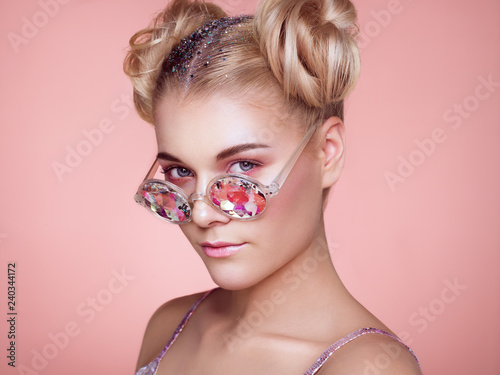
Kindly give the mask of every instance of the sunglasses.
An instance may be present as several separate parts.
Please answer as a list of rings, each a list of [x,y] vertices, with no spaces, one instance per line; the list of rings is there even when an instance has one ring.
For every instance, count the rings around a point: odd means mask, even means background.
[[[245,175],[236,173],[221,174],[212,179],[206,188],[206,193],[195,192],[194,182],[190,182],[180,186],[164,180],[164,174],[157,158],[134,196],[135,201],[159,218],[172,224],[184,224],[191,221],[194,201],[201,200],[205,202],[232,219],[239,220],[253,220],[259,217],[267,208],[269,199],[277,194],[316,129],[312,126],[308,131],[282,169],[269,185],[265,185]]]

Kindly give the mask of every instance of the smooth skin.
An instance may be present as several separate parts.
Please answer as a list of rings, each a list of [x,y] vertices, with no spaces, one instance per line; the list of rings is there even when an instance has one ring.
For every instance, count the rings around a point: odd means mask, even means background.
[[[176,374],[246,374],[303,374],[328,346],[349,333],[363,327],[373,327],[392,332],[352,297],[340,280],[331,260],[326,238],[323,217],[323,191],[338,182],[345,160],[345,130],[343,122],[338,117],[331,117],[322,124],[300,157],[277,196],[273,197],[261,219],[243,222],[230,219],[203,201],[194,201],[192,222],[179,226],[202,260],[215,283],[221,287],[200,304],[183,331],[160,364],[157,375]],[[286,162],[306,131],[289,120],[283,121],[283,115],[270,108],[254,106],[219,95],[209,99],[182,103],[175,98],[167,96],[158,105],[155,120],[158,151],[173,156],[177,161],[163,159],[159,162],[169,178],[195,183],[198,192],[204,192],[209,181],[219,173],[244,173],[268,185]],[[327,361],[318,374],[370,375],[368,367],[375,365],[380,374],[421,374],[416,362],[408,350],[391,338],[371,333],[359,338],[341,348]],[[203,294],[193,294],[169,301],[157,310],[148,324],[136,369],[149,363],[158,355],[189,308]],[[244,245],[240,251],[226,258],[210,258],[203,253],[199,243],[221,241]],[[218,154],[243,143],[251,148],[217,160]],[[389,363],[376,361],[378,355],[387,354],[388,346],[396,353]]]

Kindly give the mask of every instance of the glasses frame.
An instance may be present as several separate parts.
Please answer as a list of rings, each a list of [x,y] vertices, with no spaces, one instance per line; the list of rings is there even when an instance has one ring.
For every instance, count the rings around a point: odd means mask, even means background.
[[[163,185],[172,190],[186,200],[192,213],[194,202],[194,201],[201,200],[208,204],[224,215],[234,220],[243,221],[250,221],[261,217],[266,210],[269,204],[269,199],[277,194],[287,178],[315,131],[315,127],[311,126],[281,170],[269,185],[265,185],[254,179],[244,174],[232,173],[220,174],[214,177],[206,186],[205,193],[196,192],[189,195],[180,187],[170,182],[152,178],[157,172],[160,167],[158,158],[156,158],[142,182],[139,186],[134,196],[134,200],[140,205],[146,208],[152,214],[156,217],[171,224],[181,225],[189,223],[192,219],[192,214],[191,212],[188,219],[182,222],[176,222],[168,219],[156,213],[145,203],[145,199],[141,194],[144,186],[148,183],[155,183]],[[228,177],[238,178],[255,185],[264,193],[266,204],[263,210],[257,215],[250,217],[235,217],[225,212],[208,197],[210,188],[215,184],[215,182]]]

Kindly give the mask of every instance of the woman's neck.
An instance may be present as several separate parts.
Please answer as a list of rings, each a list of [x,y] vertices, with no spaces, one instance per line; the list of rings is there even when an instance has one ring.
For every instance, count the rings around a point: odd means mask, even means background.
[[[330,322],[338,312],[339,302],[354,301],[342,283],[332,263],[323,228],[317,235],[309,247],[278,270],[255,285],[241,290],[225,290],[218,302],[218,310],[227,324],[226,331],[234,332],[233,339],[238,340],[260,334],[287,335],[307,336],[313,320],[320,323],[322,318]],[[321,327],[321,324],[315,324],[316,327]],[[296,331],[291,333],[290,327]]]

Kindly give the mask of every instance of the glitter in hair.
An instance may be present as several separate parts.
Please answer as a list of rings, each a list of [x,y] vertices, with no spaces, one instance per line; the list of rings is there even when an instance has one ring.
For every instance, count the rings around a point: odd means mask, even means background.
[[[177,47],[173,49],[163,64],[162,71],[165,74],[173,74],[178,77],[179,81],[185,79],[187,84],[193,79],[196,68],[203,66],[208,66],[214,58],[221,58],[225,61],[227,57],[226,51],[221,48],[216,51],[213,51],[214,55],[205,54],[204,51],[221,33],[227,33],[230,26],[240,26],[241,22],[251,18],[251,16],[241,16],[239,17],[226,17],[207,22],[186,38],[182,39]]]

